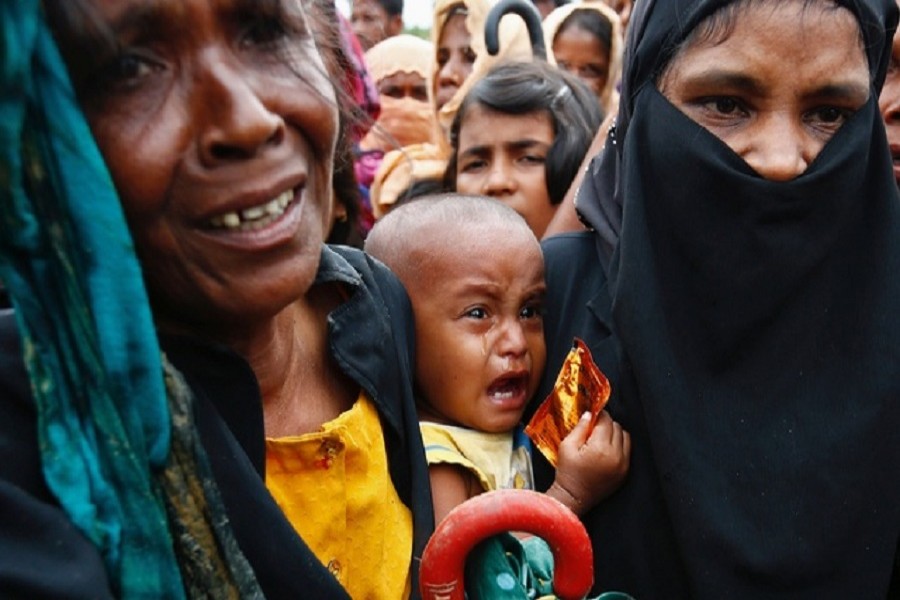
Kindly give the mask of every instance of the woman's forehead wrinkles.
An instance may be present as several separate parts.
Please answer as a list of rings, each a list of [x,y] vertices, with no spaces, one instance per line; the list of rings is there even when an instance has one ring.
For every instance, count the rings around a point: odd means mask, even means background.
[[[101,2],[103,14],[107,25],[114,34],[121,36],[140,32],[155,31],[164,28],[170,28],[186,21],[187,8],[184,2],[173,0],[142,0],[125,2],[111,1]]]

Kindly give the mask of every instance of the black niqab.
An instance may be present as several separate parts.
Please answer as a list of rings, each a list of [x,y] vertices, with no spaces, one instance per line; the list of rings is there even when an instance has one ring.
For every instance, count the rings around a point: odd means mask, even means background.
[[[660,597],[670,583],[671,597],[748,598],[883,598],[887,593],[900,534],[900,205],[876,98],[887,66],[897,10],[893,0],[841,1],[860,22],[874,85],[869,102],[845,124],[798,179],[780,183],[762,179],[724,143],[680,112],[657,91],[654,80],[677,46],[700,21],[729,0],[644,0],[638,2],[626,50],[626,70],[616,144],[595,176],[616,178],[593,183],[613,194],[579,208],[590,219],[605,219],[621,205],[621,227],[610,266],[613,326],[622,349],[622,379],[616,401],[649,447],[635,445],[635,453],[651,451],[652,461],[638,457],[621,496],[600,510],[594,542],[616,545],[627,539],[642,510],[659,524],[656,565],[627,566],[641,561],[641,556],[619,557],[615,572],[598,572],[600,586],[627,591],[641,598]],[[661,581],[638,581],[656,568]]]

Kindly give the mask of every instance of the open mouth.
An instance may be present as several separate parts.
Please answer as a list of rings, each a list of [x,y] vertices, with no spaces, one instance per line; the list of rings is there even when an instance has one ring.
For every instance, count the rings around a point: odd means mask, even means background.
[[[262,204],[239,211],[230,212],[212,217],[208,222],[209,228],[230,231],[252,231],[261,229],[278,220],[286,211],[293,201],[295,196],[295,191],[291,189],[280,194],[273,199]]]
[[[527,400],[526,396],[528,384],[528,378],[527,374],[516,375],[500,377],[491,384],[487,391],[488,397],[494,402],[502,405],[523,403]]]

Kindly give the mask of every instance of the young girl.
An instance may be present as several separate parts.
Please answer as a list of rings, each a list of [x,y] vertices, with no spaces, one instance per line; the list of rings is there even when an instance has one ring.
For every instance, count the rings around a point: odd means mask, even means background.
[[[430,93],[439,122],[445,131],[449,128],[458,107],[469,90],[483,75],[495,65],[505,61],[531,61],[532,50],[526,29],[522,20],[517,18],[502,19],[500,30],[500,54],[493,56],[487,53],[484,38],[485,23],[493,2],[489,0],[438,0],[435,5],[432,38],[435,48],[435,59],[432,72]]]
[[[440,128],[433,143],[416,144],[388,152],[374,176],[371,191],[372,204],[380,215],[389,210],[401,197],[400,192],[423,185],[431,186],[440,182],[450,154],[447,132],[461,102],[468,90],[493,66],[502,61],[531,61],[532,55],[531,46],[523,20],[516,18],[503,19],[500,29],[500,52],[495,57],[487,53],[484,38],[485,22],[493,4],[491,0],[438,0],[435,5],[432,32],[432,40],[434,45],[432,70],[429,74],[429,99]]]
[[[546,63],[537,61],[529,63],[508,63],[496,67],[474,85],[463,101],[450,129],[451,155],[444,178],[446,188],[467,194],[481,194],[500,200],[521,214],[537,237],[541,237],[574,178],[601,120],[600,110],[594,97],[584,85],[574,77]]]
[[[553,56],[558,67],[575,75],[585,82],[595,95],[604,111],[608,113],[615,111],[618,100],[617,85],[620,77],[623,39],[623,29],[619,18],[615,11],[600,0],[587,0],[579,3],[561,6],[548,15],[543,25],[546,46]]]

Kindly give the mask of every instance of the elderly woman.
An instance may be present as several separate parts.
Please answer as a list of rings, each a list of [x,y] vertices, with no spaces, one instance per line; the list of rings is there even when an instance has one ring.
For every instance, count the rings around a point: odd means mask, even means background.
[[[584,340],[613,384],[609,413],[633,435],[631,471],[621,490],[584,519],[594,541],[597,587],[626,591],[638,598],[884,598],[897,592],[896,558],[900,536],[900,319],[896,308],[900,290],[900,207],[877,101],[888,64],[897,11],[894,0],[645,0],[636,3],[628,37],[619,120],[591,182],[604,196],[580,196],[578,206],[594,230],[546,240],[548,365],[545,392],[576,335]],[[535,475],[547,485],[549,470],[537,465]]]
[[[325,65],[340,65],[337,42],[313,39],[310,17],[323,17],[314,1],[219,2],[210,0],[80,0],[7,3],[0,14],[9,51],[4,54],[4,117],[17,116],[17,124],[4,129],[4,172],[10,174],[4,211],[3,279],[10,285],[21,335],[8,313],[0,318],[0,594],[6,597],[133,597],[404,598],[416,588],[416,560],[432,528],[428,478],[412,400],[409,371],[411,340],[408,300],[395,278],[360,252],[323,245],[331,214],[333,158],[341,129],[339,77],[330,78]],[[117,238],[111,176],[133,239],[161,347],[165,354],[165,393],[147,394],[163,386],[154,330],[127,337],[148,316],[127,234]],[[60,254],[28,261],[41,247],[24,243],[44,226],[53,244],[85,230],[116,242],[106,246],[90,235]],[[74,99],[43,19],[46,14],[65,58],[79,106]],[[72,292],[39,304],[57,285],[55,265]]]

